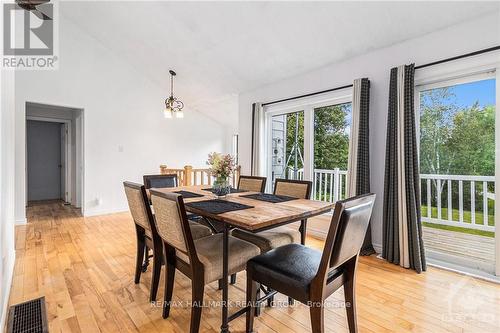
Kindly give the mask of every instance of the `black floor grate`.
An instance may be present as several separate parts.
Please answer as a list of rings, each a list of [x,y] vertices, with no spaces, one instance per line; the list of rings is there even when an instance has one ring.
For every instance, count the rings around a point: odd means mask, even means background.
[[[45,297],[40,298],[31,300],[26,302],[11,306],[9,310],[9,317],[7,329],[7,333],[48,333],[45,303]]]

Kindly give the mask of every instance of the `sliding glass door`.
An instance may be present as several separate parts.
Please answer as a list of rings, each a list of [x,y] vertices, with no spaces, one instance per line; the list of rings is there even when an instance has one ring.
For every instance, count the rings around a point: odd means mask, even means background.
[[[304,110],[273,115],[270,122],[271,140],[271,146],[269,160],[269,173],[268,178],[272,180],[272,187],[274,187],[275,180],[279,178],[290,179],[303,179],[304,161]]]
[[[496,85],[494,73],[483,74],[425,85],[418,87],[419,99],[420,154],[422,215],[424,240],[428,257],[432,259],[450,264],[495,274],[495,241],[495,223],[496,217],[495,202],[498,197],[495,187],[495,151]]]
[[[349,147],[349,139],[351,119],[351,89],[328,96],[320,96],[313,99],[298,101],[266,108],[267,153],[266,164],[268,183],[268,191],[272,191],[276,178],[313,180],[313,191],[312,196],[317,200],[333,202],[345,197],[345,188]]]

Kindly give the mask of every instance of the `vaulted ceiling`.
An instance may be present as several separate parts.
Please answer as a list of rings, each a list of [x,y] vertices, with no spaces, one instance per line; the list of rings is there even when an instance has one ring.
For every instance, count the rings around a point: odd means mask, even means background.
[[[176,92],[185,103],[222,121],[232,121],[231,116],[226,115],[227,109],[211,107],[220,104],[235,108],[237,94],[292,76],[431,32],[464,21],[476,18],[499,8],[499,3],[489,2],[262,2],[203,2],[129,1],[121,2],[74,1],[61,3],[60,13],[126,60],[168,93],[169,87],[168,71],[171,67],[178,72]]]

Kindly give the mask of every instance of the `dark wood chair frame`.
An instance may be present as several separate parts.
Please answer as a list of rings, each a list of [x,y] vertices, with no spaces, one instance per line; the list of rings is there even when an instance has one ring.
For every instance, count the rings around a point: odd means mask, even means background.
[[[267,181],[267,177],[253,176],[244,175],[240,175],[239,177],[238,184],[238,190],[240,187],[240,183],[242,178],[245,179],[261,180],[262,181],[261,188],[259,192],[264,193]]]
[[[163,250],[162,241],[157,232],[156,226],[154,222],[154,218],[146,191],[145,187],[146,186],[131,182],[124,182],[123,185],[138,190],[140,190],[147,214],[152,237],[148,237],[144,228],[135,222],[137,245],[135,276],[134,281],[137,285],[140,281],[141,273],[146,271],[149,264],[149,249],[153,250],[153,262],[152,277],[150,289],[150,303],[156,300],[162,265],[163,265]]]
[[[311,196],[312,188],[312,182],[305,180],[297,180],[277,178],[275,181],[275,185],[273,190],[273,194],[276,194],[277,186],[279,182],[285,183],[289,183],[302,184],[307,186],[306,190],[306,194],[304,198],[305,199],[309,200]],[[260,288],[264,293],[267,299],[267,303],[269,307],[274,305],[274,295],[277,293],[270,288],[263,287],[265,286],[260,286]],[[301,244],[305,246],[307,223],[307,219],[305,219],[300,221],[299,231],[301,235]],[[294,301],[292,297],[288,297],[288,301],[289,305],[293,305]],[[255,312],[258,317],[260,314],[260,308],[257,308]],[[260,297],[260,292],[257,290],[257,297]]]
[[[364,235],[362,235],[359,247],[355,253],[344,253],[353,249],[348,246],[346,251],[343,247],[345,240],[344,238],[347,221],[343,220],[343,214],[345,210],[361,205],[370,204],[370,215],[375,199],[375,194],[370,193],[342,201],[338,201],[336,204],[331,224],[326,240],[318,271],[310,286],[309,298],[305,304],[310,305],[311,324],[313,333],[324,333],[324,311],[323,304],[326,299],[343,285],[344,291],[349,331],[352,333],[357,331],[355,287],[357,266],[360,251]],[[252,309],[259,305],[265,298],[258,300],[258,295],[259,283],[253,280],[251,272],[247,269],[247,304],[249,304],[249,308],[246,312],[247,319],[246,324],[246,332],[252,332],[255,313]],[[333,276],[329,276],[329,272],[337,271]],[[365,227],[369,228],[369,217]]]
[[[177,257],[176,251],[180,251],[162,239],[161,241],[165,255],[166,266],[165,273],[165,289],[162,315],[164,319],[169,317],[171,303],[176,269],[180,271],[190,279],[192,284],[192,302],[190,326],[190,332],[198,332],[199,330],[203,305],[204,289],[205,284],[204,277],[204,266],[198,258],[190,228],[182,196],[172,193],[165,193],[152,190],[151,195],[161,197],[176,202],[182,222],[182,231],[187,250],[185,253],[189,259],[189,264]]]
[[[174,187],[178,186],[178,178],[176,174],[157,174],[153,175],[144,175],[143,178],[143,182],[146,189],[150,189],[151,187],[151,180],[158,179],[170,178],[174,179],[175,185]]]

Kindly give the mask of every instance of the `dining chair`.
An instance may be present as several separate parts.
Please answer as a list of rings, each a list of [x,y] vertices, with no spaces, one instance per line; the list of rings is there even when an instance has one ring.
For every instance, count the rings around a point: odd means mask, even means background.
[[[252,243],[260,247],[262,254],[280,246],[292,243],[300,243],[304,245],[306,232],[305,228],[307,220],[302,220],[298,231],[290,228],[286,226],[274,228],[273,229],[254,233],[239,229],[235,229],[232,231],[232,235],[241,239]],[[311,190],[313,182],[301,180],[275,179],[274,195],[281,195],[304,199],[310,199]],[[274,297],[268,297],[268,304],[270,307],[273,303]],[[289,297],[289,303],[293,305],[293,299]],[[236,281],[236,277],[231,277],[232,281]],[[269,290],[266,292],[270,292],[273,290]]]
[[[177,175],[175,174],[162,174],[158,175],[144,175],[143,178],[144,185],[146,189],[155,188],[163,188],[176,187],[178,186],[178,182]]]
[[[146,271],[149,263],[149,249],[152,250],[153,265],[150,295],[150,301],[156,300],[156,298],[161,270],[163,254],[163,247],[161,239],[158,234],[154,222],[154,215],[151,209],[144,185],[126,181],[123,183],[130,211],[135,224],[137,244],[135,275],[134,281],[137,285],[140,281],[141,273]],[[196,239],[211,235],[211,230],[207,227],[190,221],[189,225],[193,236]]]
[[[199,239],[194,239],[188,221],[182,196],[172,193],[165,193],[152,190],[151,197],[156,216],[155,223],[158,233],[162,239],[166,258],[165,283],[165,288],[162,317],[166,319],[169,315],[176,268],[191,279],[192,291],[192,307],[191,311],[190,332],[198,332],[203,304],[204,286],[210,283],[227,277],[223,277],[223,233],[216,234]],[[231,236],[229,236],[228,250],[229,260],[228,275],[245,269],[247,261],[260,253],[260,249],[254,245]]]
[[[238,189],[243,190],[254,192],[262,192],[262,194],[265,190],[266,183],[267,179],[266,177],[250,176],[240,175],[238,183]]]
[[[177,174],[161,174],[159,175],[143,175],[143,182],[148,193],[150,188],[168,188],[175,187],[179,186]],[[203,222],[203,218],[194,214],[188,214],[188,218],[189,220],[200,224],[206,226]]]
[[[253,308],[258,304],[256,293],[260,284],[264,284],[309,306],[310,310],[312,333],[324,333],[324,308],[325,300],[343,285],[349,330],[351,332],[357,332],[355,289],[355,281],[358,258],[368,226],[376,194],[366,194],[336,203],[334,212],[324,247],[323,252],[318,251],[299,244],[289,244],[252,258],[247,264],[247,303],[250,307],[247,312],[246,331],[252,332],[255,312]]]

